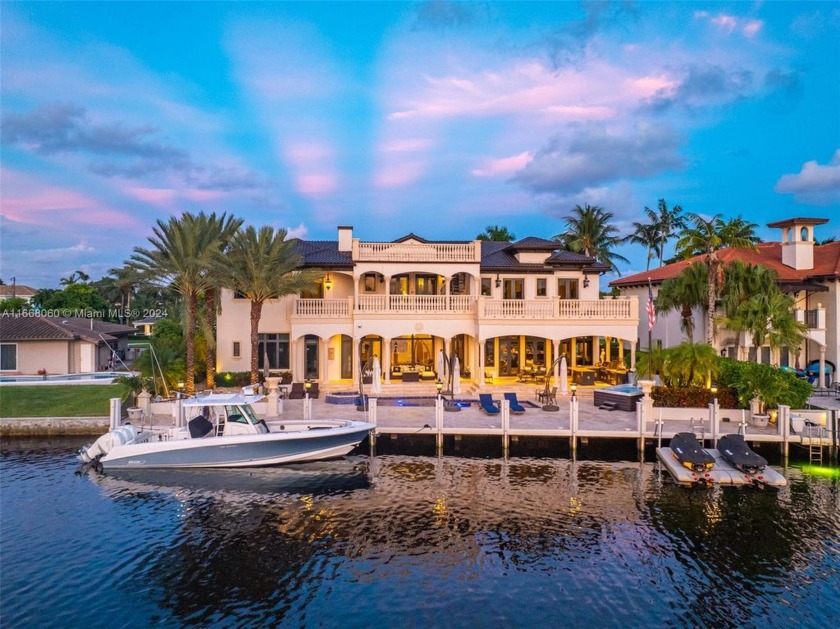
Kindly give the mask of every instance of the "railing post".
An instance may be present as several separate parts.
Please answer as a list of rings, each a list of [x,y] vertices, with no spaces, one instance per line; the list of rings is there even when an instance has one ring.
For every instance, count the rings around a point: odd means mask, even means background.
[[[506,455],[509,449],[510,412],[510,402],[504,397],[501,402],[501,415],[502,441],[503,451]]]
[[[435,418],[436,440],[436,448],[439,455],[442,453],[443,447],[443,399],[439,394],[435,402]]]

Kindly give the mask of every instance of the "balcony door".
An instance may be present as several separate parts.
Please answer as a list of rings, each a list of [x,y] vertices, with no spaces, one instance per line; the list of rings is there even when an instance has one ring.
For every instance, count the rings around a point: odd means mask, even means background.
[[[314,335],[306,335],[304,343],[304,378],[308,380],[319,378],[319,338]]]
[[[507,336],[499,338],[499,376],[515,376],[519,374],[520,366],[520,356],[519,352],[520,336]]]
[[[520,278],[515,278],[513,279],[505,279],[503,283],[503,299],[515,299],[520,300],[524,299],[524,279]]]

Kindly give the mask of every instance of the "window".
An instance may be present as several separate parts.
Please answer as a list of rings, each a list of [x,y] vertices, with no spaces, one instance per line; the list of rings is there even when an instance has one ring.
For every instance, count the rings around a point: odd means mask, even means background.
[[[11,343],[2,343],[0,346],[0,371],[17,371],[17,344]]]
[[[503,299],[515,299],[519,300],[524,299],[524,279],[504,279],[503,284]]]
[[[495,339],[488,339],[485,343],[485,358],[484,367],[495,367]]]
[[[237,341],[236,341],[234,342],[233,343],[233,357],[237,358],[241,357],[241,343]]]
[[[560,278],[558,281],[558,297],[561,299],[578,299],[578,283],[577,279],[566,279]]]
[[[364,288],[365,292],[376,292],[376,279],[375,275],[371,274],[366,274],[364,277]]]
[[[243,293],[239,291],[234,291],[234,299],[247,299],[247,298],[244,293]]]
[[[289,334],[259,334],[258,357],[258,368],[263,370],[266,354],[269,362],[269,369],[289,369]]]
[[[482,277],[481,280],[481,296],[492,296],[492,278]]]
[[[547,280],[544,278],[537,278],[536,291],[536,297],[543,297],[547,296]]]

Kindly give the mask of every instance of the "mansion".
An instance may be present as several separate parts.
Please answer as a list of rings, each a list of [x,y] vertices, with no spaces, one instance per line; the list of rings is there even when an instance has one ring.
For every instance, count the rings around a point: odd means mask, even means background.
[[[411,234],[390,242],[369,242],[354,237],[352,227],[340,226],[335,241],[296,241],[303,268],[317,268],[324,274],[307,294],[284,297],[264,303],[259,330],[259,368],[291,372],[295,381],[310,380],[325,383],[357,382],[363,365],[375,356],[380,360],[383,382],[433,380],[439,375],[438,356],[458,357],[462,379],[480,386],[497,378],[541,378],[546,372],[557,374],[559,358],[565,356],[573,377],[580,377],[580,384],[591,384],[595,365],[622,380],[635,362],[640,306],[638,297],[599,298],[600,275],[609,270],[592,258],[559,249],[558,242],[532,237],[512,242],[479,241],[433,241]],[[218,371],[248,371],[251,362],[249,302],[226,289],[223,293],[217,332]]]
[[[836,368],[840,363],[840,256],[840,241],[817,245],[815,239],[815,228],[826,224],[829,220],[818,218],[794,218],[768,224],[781,230],[781,241],[760,243],[754,248],[732,248],[720,250],[717,255],[725,264],[739,259],[745,264],[762,265],[776,271],[779,288],[794,298],[796,319],[807,324],[806,340],[798,352],[790,352],[786,348],[774,349],[769,346],[753,347],[748,332],[737,333],[720,326],[717,332],[716,347],[721,355],[787,367],[802,367],[814,363],[819,363],[818,377],[814,384],[825,386],[826,364],[836,379]],[[643,313],[650,283],[655,296],[663,282],[676,277],[692,263],[704,260],[702,255],[612,281],[611,286],[618,288],[622,296],[636,300],[641,310],[636,312],[637,318]],[[665,347],[677,345],[686,338],[679,325],[680,313],[674,311],[658,315],[652,331],[652,343]],[[695,341],[703,339],[707,314],[699,308],[694,310]],[[642,316],[637,334],[647,346],[647,318]]]

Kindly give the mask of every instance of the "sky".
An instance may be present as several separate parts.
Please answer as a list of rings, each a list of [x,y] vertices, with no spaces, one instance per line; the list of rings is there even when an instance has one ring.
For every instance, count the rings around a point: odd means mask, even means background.
[[[53,287],[78,269],[97,280],[147,242],[155,222],[186,211],[229,212],[256,226],[270,225],[309,240],[336,240],[338,225],[353,225],[356,238],[388,242],[411,232],[428,239],[470,240],[490,225],[506,226],[516,237],[558,235],[575,205],[597,205],[614,214],[614,225],[624,236],[660,198],[703,216],[744,217],[758,224],[763,239],[779,239],[766,223],[796,216],[829,218],[816,237],[840,236],[840,2],[542,2],[296,3],[1,2],[0,9],[0,278],[38,288]],[[619,248],[630,264],[619,264],[622,276],[644,270],[647,252],[634,244]]]

